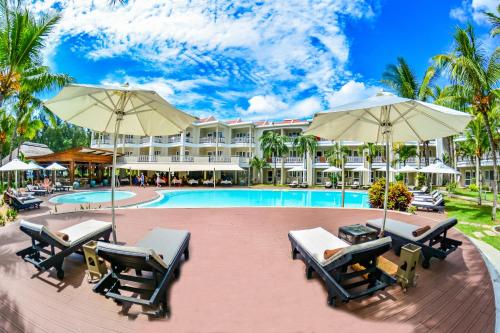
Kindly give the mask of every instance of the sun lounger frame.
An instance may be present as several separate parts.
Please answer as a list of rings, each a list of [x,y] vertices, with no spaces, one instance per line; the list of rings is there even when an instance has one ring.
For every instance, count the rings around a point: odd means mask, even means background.
[[[288,236],[291,243],[292,252],[291,250],[292,259],[296,259],[298,254],[301,256],[305,264],[306,279],[311,279],[314,271],[324,280],[328,292],[327,303],[332,306],[336,306],[340,302],[346,303],[354,299],[373,295],[375,292],[383,290],[387,287],[395,283],[397,280],[390,276],[376,266],[376,258],[391,249],[391,244],[387,243],[367,250],[362,252],[346,254],[326,266],[319,264],[295,239],[290,233]],[[347,272],[348,267],[357,263],[364,267],[364,270],[358,271]],[[363,286],[367,284],[367,289],[360,291],[349,291],[351,289]],[[364,274],[368,274],[368,279],[363,278]],[[351,282],[354,278],[356,282]]]
[[[21,257],[23,260],[32,264],[40,271],[44,271],[54,267],[56,271],[57,278],[61,280],[64,278],[64,272],[62,268],[65,258],[73,253],[77,253],[83,256],[82,246],[88,242],[93,240],[97,240],[101,239],[108,242],[112,230],[111,226],[107,229],[91,237],[84,238],[75,243],[70,246],[65,246],[46,234],[24,227],[21,224],[20,228],[24,233],[31,237],[31,246],[17,252],[16,255]],[[57,253],[56,249],[60,249]]]
[[[17,210],[35,209],[39,209],[42,202],[44,201],[37,198],[28,199],[28,202],[22,201],[17,197],[10,194],[6,192],[6,195],[9,200],[9,204],[11,205]]]
[[[463,242],[447,237],[447,231],[457,224],[457,218],[449,218],[442,225],[425,237],[416,241],[397,235],[386,230],[384,230],[384,235],[391,236],[395,253],[399,256],[400,255],[401,247],[409,243],[416,245],[422,248],[422,253],[423,259],[421,263],[422,267],[428,269],[430,266],[430,260],[434,257],[438,259],[443,260],[451,253],[457,249]],[[380,230],[380,227],[373,225],[368,222],[366,225],[375,229]],[[435,247],[438,243],[440,247]]]
[[[190,232],[186,236],[170,265],[166,268],[162,266],[153,260],[146,261],[117,253],[110,255],[100,252],[98,248],[96,254],[110,263],[111,267],[110,271],[94,286],[93,291],[113,300],[118,303],[131,303],[153,308],[158,306],[158,310],[154,313],[158,316],[165,316],[169,311],[167,301],[167,286],[172,277],[177,278],[180,274],[180,265],[183,254],[185,261],[189,260],[189,248]],[[153,289],[125,286],[120,282],[128,282],[152,284]],[[131,263],[141,267],[143,269],[135,269],[135,275],[126,274],[126,271]],[[136,293],[136,297],[121,295],[121,291],[126,291]],[[142,277],[142,271],[148,271],[152,272],[152,277]],[[127,257],[118,262],[118,257]],[[147,298],[140,298],[148,294],[151,295]]]

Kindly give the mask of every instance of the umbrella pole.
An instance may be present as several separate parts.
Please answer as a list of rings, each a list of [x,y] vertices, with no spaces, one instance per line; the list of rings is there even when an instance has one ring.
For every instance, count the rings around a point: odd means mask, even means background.
[[[384,201],[384,211],[382,227],[381,226],[380,234],[381,238],[384,234],[385,227],[387,216],[388,193],[389,189],[389,171],[390,167],[389,146],[389,136],[390,135],[386,134],[386,180],[385,184]]]

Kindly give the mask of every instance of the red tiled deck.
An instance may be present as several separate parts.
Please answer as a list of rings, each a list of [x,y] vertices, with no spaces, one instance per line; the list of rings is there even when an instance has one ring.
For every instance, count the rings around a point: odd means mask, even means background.
[[[44,272],[37,275],[34,268],[16,257],[15,252],[29,244],[28,238],[19,231],[16,223],[0,229],[0,332],[99,332],[103,331],[128,332],[136,331],[159,332],[374,332],[493,332],[495,323],[494,295],[490,278],[480,254],[468,240],[455,230],[449,234],[463,241],[463,246],[443,261],[432,262],[430,270],[418,269],[418,285],[404,294],[397,285],[372,297],[335,308],[326,305],[326,291],[321,279],[306,280],[303,261],[291,259],[288,230],[321,226],[335,233],[340,225],[363,222],[367,219],[380,216],[380,212],[371,210],[285,208],[241,208],[237,209],[118,209],[118,240],[132,244],[156,226],[168,228],[188,229],[192,233],[190,245],[191,259],[181,265],[181,276],[169,290],[170,318],[154,319],[140,313],[140,308],[123,309],[110,300],[93,293],[85,277],[83,261],[76,255],[65,263],[66,279],[62,282],[57,280],[54,273]],[[32,221],[48,224],[49,228],[59,229],[89,218],[110,220],[109,212],[96,211],[34,217]],[[422,217],[397,214],[397,218],[422,225],[433,222]],[[386,255],[391,260],[397,260],[392,252]]]

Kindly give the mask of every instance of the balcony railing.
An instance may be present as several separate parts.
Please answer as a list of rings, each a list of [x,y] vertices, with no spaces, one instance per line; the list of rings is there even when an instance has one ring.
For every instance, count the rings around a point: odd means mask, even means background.
[[[319,157],[315,157],[315,163],[326,163],[328,162],[326,157],[325,156],[321,156]]]
[[[128,156],[123,156],[118,158],[118,163],[184,163],[207,164],[238,164],[236,165],[244,164],[248,164],[249,159],[244,157],[234,156],[193,156],[189,155],[185,156],[177,155],[130,155]]]
[[[302,157],[285,157],[284,159],[284,163],[295,164],[303,163],[301,162],[303,161]],[[276,163],[280,163],[282,162],[282,158],[280,157],[274,157],[270,159],[268,159],[268,163],[275,163],[276,160]]]
[[[199,141],[201,143],[199,144],[216,143],[217,141],[218,140],[214,137],[201,137]],[[224,137],[220,137],[218,141],[220,143],[225,143],[225,139]]]
[[[361,156],[347,156],[346,160],[348,164],[349,163],[363,163],[363,157]]]
[[[231,143],[234,144],[241,144],[250,143],[254,143],[254,138],[244,137],[234,137],[231,139]]]
[[[173,136],[169,136],[168,139],[168,143],[177,143],[181,142],[181,137],[180,135],[177,135]]]

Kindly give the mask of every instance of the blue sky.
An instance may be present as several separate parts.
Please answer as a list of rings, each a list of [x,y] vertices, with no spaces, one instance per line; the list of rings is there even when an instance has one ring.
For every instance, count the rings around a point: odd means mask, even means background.
[[[211,115],[223,119],[242,118],[252,120],[267,120],[287,118],[307,118],[316,112],[374,94],[382,88],[380,77],[386,65],[403,55],[419,75],[424,72],[433,55],[447,51],[450,47],[454,26],[473,22],[479,36],[487,40],[488,26],[480,12],[492,10],[498,2],[490,0],[415,0],[339,0],[311,1],[301,0],[233,1],[211,0],[130,1],[124,6],[110,7],[106,0],[33,0],[33,9],[39,12],[60,11],[63,19],[48,41],[45,60],[54,70],[72,75],[79,83],[110,84],[127,83],[155,90],[180,109],[201,117]]]

